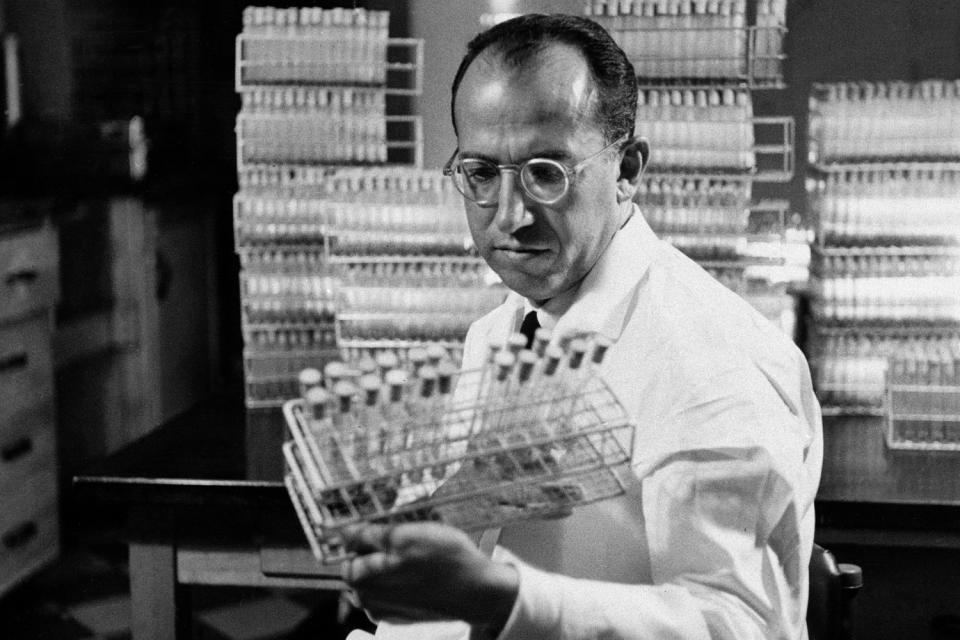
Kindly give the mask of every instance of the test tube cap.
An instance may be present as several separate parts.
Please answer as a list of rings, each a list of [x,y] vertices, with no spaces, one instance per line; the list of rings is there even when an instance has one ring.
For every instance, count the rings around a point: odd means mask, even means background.
[[[355,364],[356,368],[360,373],[361,377],[375,372],[378,367],[377,362],[372,358],[368,356],[364,356]]]
[[[401,387],[407,383],[409,377],[407,372],[401,369],[390,369],[385,375],[385,382],[392,387]]]
[[[379,394],[381,386],[381,380],[377,374],[372,373],[361,376],[359,383],[360,387],[363,391],[364,403],[368,406],[372,406],[376,405],[379,398]]]
[[[321,384],[322,378],[321,372],[317,369],[312,367],[308,367],[301,370],[298,376],[298,381],[302,388],[307,388],[319,385]]]
[[[563,351],[557,344],[551,344],[546,347],[545,354],[544,374],[549,375],[553,375],[557,370],[559,363],[563,356]]]
[[[324,419],[326,410],[326,404],[331,400],[331,395],[326,390],[318,386],[309,388],[304,396],[308,407],[309,414],[315,419],[320,420]]]
[[[439,344],[433,343],[428,345],[426,349],[427,359],[436,366],[438,363],[447,358],[448,354],[446,348]]]
[[[357,391],[357,387],[350,382],[344,380],[337,382],[334,386],[333,391],[336,396],[340,398],[349,397],[353,396]]]
[[[510,335],[507,340],[507,348],[511,353],[516,354],[522,349],[526,348],[527,339],[523,334],[516,332]]]
[[[385,351],[378,354],[375,359],[376,363],[382,370],[387,371],[394,369],[399,365],[399,361],[395,353],[389,351]]]
[[[495,354],[494,360],[495,364],[500,367],[506,367],[508,368],[513,366],[516,360],[516,356],[508,351],[500,351]]]
[[[538,356],[543,357],[546,347],[549,343],[552,337],[552,332],[549,328],[541,327],[535,331],[534,338],[533,350]]]
[[[503,381],[509,373],[516,360],[516,356],[512,353],[508,351],[499,351],[494,358],[494,362],[497,367],[497,379]]]
[[[327,381],[336,381],[344,376],[347,368],[343,362],[335,360],[327,363],[324,367],[323,373],[324,377]]]
[[[306,394],[305,399],[309,405],[322,404],[330,400],[331,396],[324,388],[317,386],[309,389]]]
[[[424,363],[427,359],[428,355],[426,349],[419,347],[415,347],[408,350],[408,360],[412,363],[416,364],[420,364]]]
[[[375,390],[379,390],[381,383],[380,377],[373,373],[362,375],[359,380],[359,385],[365,392]]]

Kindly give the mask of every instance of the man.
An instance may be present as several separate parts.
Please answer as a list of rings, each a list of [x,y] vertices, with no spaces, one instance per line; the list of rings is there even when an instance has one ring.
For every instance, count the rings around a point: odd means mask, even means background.
[[[465,347],[464,367],[479,365],[488,344],[501,343],[531,311],[557,338],[598,332],[613,341],[600,372],[637,424],[633,464],[636,480],[623,497],[574,509],[570,516],[506,527],[491,558],[461,532],[437,523],[362,526],[348,532],[348,545],[360,555],[344,564],[343,575],[372,616],[383,621],[377,635],[408,638],[586,638],[805,638],[807,570],[813,535],[813,505],[822,455],[820,416],[804,359],[795,346],[740,299],[653,235],[632,201],[646,147],[633,133],[637,93],[631,65],[603,29],[582,17],[526,15],[497,26],[473,39],[454,82],[452,105],[458,147],[447,168],[463,194],[470,229],[480,253],[512,291],[503,305],[472,325]]]

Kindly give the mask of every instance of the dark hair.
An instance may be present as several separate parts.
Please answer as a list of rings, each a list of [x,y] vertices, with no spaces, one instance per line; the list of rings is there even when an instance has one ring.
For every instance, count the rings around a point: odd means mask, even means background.
[[[488,49],[498,54],[505,63],[519,67],[552,43],[563,43],[575,47],[586,59],[599,94],[594,116],[608,143],[634,132],[638,92],[634,69],[624,52],[600,25],[584,17],[568,15],[525,14],[499,24],[479,34],[470,41],[452,84],[451,109],[454,131],[457,132],[455,102],[458,89],[469,65],[483,52]]]

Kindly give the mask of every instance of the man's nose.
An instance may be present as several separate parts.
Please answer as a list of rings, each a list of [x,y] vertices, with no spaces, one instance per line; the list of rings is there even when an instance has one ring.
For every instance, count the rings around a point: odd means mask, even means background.
[[[503,170],[501,175],[499,196],[495,222],[500,231],[507,234],[511,234],[523,227],[532,224],[534,215],[526,208],[519,181],[519,175],[514,170]]]

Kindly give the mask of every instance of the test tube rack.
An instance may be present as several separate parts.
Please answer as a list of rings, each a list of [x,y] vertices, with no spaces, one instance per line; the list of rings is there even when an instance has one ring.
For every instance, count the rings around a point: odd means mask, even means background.
[[[730,83],[743,84],[753,89],[783,87],[783,40],[785,35],[786,0],[605,0],[588,0],[586,7],[588,15],[607,29],[621,45],[634,66],[642,83],[662,84],[665,79],[685,84],[708,83]]]
[[[943,451],[960,452],[960,380],[952,379],[953,384],[910,384],[895,381],[892,374],[887,386],[886,399],[887,404],[885,437],[888,448],[896,450],[919,451]]]
[[[305,399],[290,400],[283,406],[290,437],[282,446],[286,465],[285,485],[315,556],[325,562],[336,562],[350,555],[343,545],[341,529],[360,522],[392,523],[427,520],[440,521],[468,531],[561,514],[575,506],[623,494],[629,476],[634,432],[626,411],[585,356],[586,349],[573,343],[565,352],[550,346],[537,355],[532,351],[501,351],[481,368],[462,371],[426,395],[421,392],[428,374],[411,374],[404,384],[405,401],[333,414]],[[364,405],[364,399],[347,399],[347,405]]]

